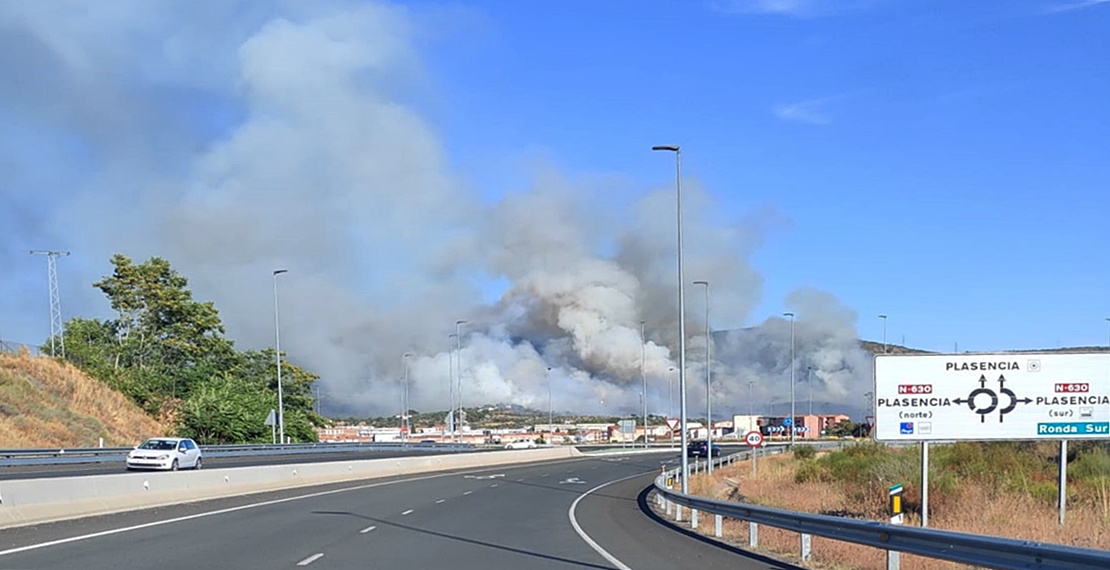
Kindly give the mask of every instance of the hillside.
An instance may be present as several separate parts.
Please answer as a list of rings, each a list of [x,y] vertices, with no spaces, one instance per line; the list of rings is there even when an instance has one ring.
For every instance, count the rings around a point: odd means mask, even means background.
[[[148,437],[163,434],[165,429],[123,395],[84,374],[74,367],[45,357],[31,356],[25,352],[17,355],[0,354],[0,448],[95,447],[103,436],[105,446],[131,446]]]

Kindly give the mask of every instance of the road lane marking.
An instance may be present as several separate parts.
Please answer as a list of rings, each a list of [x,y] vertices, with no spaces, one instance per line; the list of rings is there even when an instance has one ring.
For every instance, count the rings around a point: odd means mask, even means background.
[[[434,502],[437,504],[440,504],[445,502],[445,499],[440,499]]]
[[[402,516],[405,516],[412,513],[414,511],[412,508],[401,513]]]
[[[631,568],[622,562],[603,548],[586,533],[577,521],[575,512],[580,501],[596,491],[613,484],[625,481],[631,479],[647,475],[649,473],[640,473],[611,481],[597,486],[587,491],[578,497],[571,505],[568,512],[569,519],[576,533],[596,552],[612,564],[619,570],[631,570]]]
[[[364,490],[390,485],[456,476],[462,473],[487,473],[495,469],[485,468],[471,471],[456,471],[368,484],[316,492],[215,510],[135,525],[111,529],[83,535],[72,536],[56,540],[22,546],[0,551],[0,557],[9,555],[98,538],[203,518],[306,499],[315,498],[341,493]],[[559,460],[548,462],[554,464],[566,461],[583,461],[583,457],[566,460]],[[525,463],[519,466],[523,468],[536,466]],[[158,506],[153,506],[148,509],[158,508]]]
[[[467,491],[463,493],[464,497],[466,495],[469,495],[473,493],[473,491]]]
[[[362,534],[365,534],[370,532],[376,529],[378,527],[374,526],[370,526],[368,527],[363,529],[359,531],[361,535]]]
[[[315,561],[324,556],[324,553],[317,553],[304,559],[297,563],[297,566],[307,566],[311,564]]]
[[[495,488],[498,487],[498,484],[494,484],[490,485],[491,488]]]

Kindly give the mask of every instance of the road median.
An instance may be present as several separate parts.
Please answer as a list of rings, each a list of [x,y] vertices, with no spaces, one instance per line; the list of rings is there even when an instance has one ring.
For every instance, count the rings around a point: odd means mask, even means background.
[[[503,451],[484,453],[407,457],[334,462],[260,466],[171,472],[129,473],[96,476],[14,480],[0,482],[0,529],[197,501],[326,484],[463,469],[477,468],[579,457],[583,455],[574,447]]]

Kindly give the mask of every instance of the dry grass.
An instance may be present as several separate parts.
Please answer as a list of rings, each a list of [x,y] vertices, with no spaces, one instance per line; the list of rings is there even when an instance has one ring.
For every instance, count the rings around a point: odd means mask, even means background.
[[[119,446],[132,445],[148,437],[162,434],[166,428],[147,415],[124,396],[98,381],[87,376],[73,366],[45,357],[31,356],[25,351],[18,355],[0,354],[0,448],[96,447],[103,436],[105,446]]]
[[[942,503],[930,505],[930,527],[965,532],[1110,550],[1110,527],[1099,503],[1069,504],[1066,526],[1059,526],[1056,506],[1033,497],[1004,493],[982,484],[964,484],[954,491],[954,495]],[[716,469],[712,481],[704,473],[691,477],[690,490],[694,494],[812,513],[839,514],[882,521],[887,499],[885,495],[862,500],[833,483],[795,483],[794,474],[799,463],[788,455],[759,458],[757,477],[751,478],[751,463],[746,461]],[[814,537],[812,543],[812,560],[804,565],[813,568],[843,570],[882,570],[886,568],[885,551]],[[798,564],[799,538],[796,533],[760,526],[758,540],[759,550]],[[900,565],[905,570],[943,570],[963,568],[967,566],[903,554]],[[726,540],[747,547],[749,524],[741,521],[725,521],[722,530]],[[905,525],[920,525],[920,520],[916,513],[906,516]],[[699,532],[711,534],[714,529],[711,524],[700,524]]]

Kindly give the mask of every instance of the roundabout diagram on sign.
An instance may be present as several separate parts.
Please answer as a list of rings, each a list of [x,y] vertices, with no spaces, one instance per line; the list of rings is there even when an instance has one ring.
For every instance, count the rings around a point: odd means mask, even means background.
[[[1033,400],[1027,397],[1019,399],[1011,389],[1005,387],[1005,375],[1000,375],[998,379],[999,386],[997,391],[992,388],[987,387],[987,380],[985,375],[981,375],[979,381],[980,386],[972,390],[966,398],[958,398],[952,401],[957,404],[966,404],[970,410],[980,415],[981,423],[985,423],[987,415],[998,412],[998,418],[1000,423],[1004,422],[1005,415],[1014,411],[1018,404],[1031,404]],[[1006,398],[1005,404],[1000,407],[1000,395]]]

